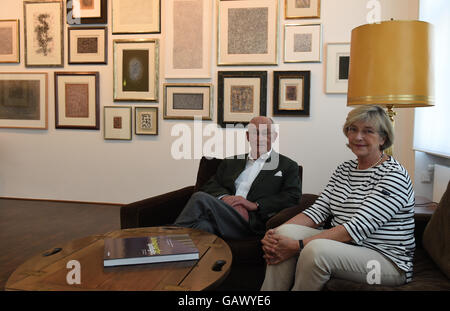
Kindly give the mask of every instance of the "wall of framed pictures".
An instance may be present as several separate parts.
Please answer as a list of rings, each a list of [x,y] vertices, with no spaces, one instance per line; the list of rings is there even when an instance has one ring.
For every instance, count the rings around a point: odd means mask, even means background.
[[[278,150],[304,166],[303,192],[319,193],[337,164],[351,157],[340,129],[349,110],[346,106],[345,78],[348,61],[347,49],[352,28],[366,23],[368,11],[365,0],[239,0],[235,1],[207,0],[182,1],[178,0],[3,0],[0,15],[0,169],[0,197],[127,203],[174,190],[194,183],[200,157],[205,152],[214,156],[219,148],[227,157],[236,152],[235,145],[245,141],[245,129],[235,127],[239,123],[245,125],[253,115],[271,116],[279,126]],[[381,0],[382,19],[416,19],[418,15],[418,0]],[[173,155],[183,138],[181,129],[190,129],[192,145],[182,151],[186,158]],[[400,111],[395,123],[400,128],[408,127],[410,116]],[[219,147],[209,149],[208,141],[215,134],[224,138]],[[194,118],[203,120],[200,127]],[[403,144],[398,152],[409,147]],[[233,135],[235,142],[227,141]]]

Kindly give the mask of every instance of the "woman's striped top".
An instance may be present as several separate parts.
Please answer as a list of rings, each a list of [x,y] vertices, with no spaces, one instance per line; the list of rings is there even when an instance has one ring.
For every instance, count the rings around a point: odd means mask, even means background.
[[[321,223],[332,215],[332,226],[343,225],[353,240],[355,244],[376,250],[391,260],[402,270],[406,272],[406,282],[410,282],[412,278],[413,266],[413,257],[415,248],[414,229],[414,207],[415,203],[413,187],[409,176],[405,168],[398,162],[392,157],[375,167],[364,170],[357,170],[357,160],[347,161],[337,167],[326,187],[312,206],[303,212],[317,224]]]

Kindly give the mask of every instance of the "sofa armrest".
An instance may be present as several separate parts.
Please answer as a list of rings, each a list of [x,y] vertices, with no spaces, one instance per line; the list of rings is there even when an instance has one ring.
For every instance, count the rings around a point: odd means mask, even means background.
[[[194,191],[194,186],[189,186],[184,188],[164,194],[128,204],[121,207],[120,211],[121,229],[167,225],[173,223],[184,207]]]
[[[288,208],[286,208],[281,211],[274,216],[269,219],[266,224],[266,230],[268,230],[279,226],[291,218],[300,213],[309,207],[314,203],[318,196],[314,194],[302,194],[299,204]]]

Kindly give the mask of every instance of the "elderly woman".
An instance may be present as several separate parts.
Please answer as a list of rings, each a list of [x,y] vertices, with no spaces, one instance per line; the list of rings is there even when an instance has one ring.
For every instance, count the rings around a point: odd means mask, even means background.
[[[392,157],[382,153],[393,143],[393,128],[384,110],[376,105],[356,107],[348,115],[342,130],[348,139],[348,146],[357,157],[338,166],[326,187],[312,206],[277,228],[268,231],[262,241],[267,266],[265,278],[261,290],[321,290],[325,283],[332,277],[372,284],[380,284],[393,286],[412,281],[413,257],[415,247],[414,230],[414,194],[410,178],[405,168]],[[320,231],[319,226],[331,215],[331,229]]]

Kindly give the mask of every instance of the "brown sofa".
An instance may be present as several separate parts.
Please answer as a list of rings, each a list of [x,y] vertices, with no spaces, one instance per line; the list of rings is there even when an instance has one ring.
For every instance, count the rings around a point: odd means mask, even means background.
[[[220,159],[210,159],[201,158],[195,186],[190,186],[168,193],[126,205],[121,208],[121,229],[141,227],[169,225],[173,223],[193,193],[197,191],[215,172],[221,161]],[[325,290],[450,290],[450,281],[433,262],[421,244],[421,238],[429,218],[423,217],[416,217],[416,228],[415,232],[417,247],[414,263],[414,271],[413,282],[396,288],[361,284],[332,278],[325,286]],[[226,240],[233,252],[233,261],[230,274],[217,290],[259,290],[264,278],[265,265],[260,241],[261,236],[238,240]],[[303,194],[298,205],[283,210],[269,220],[266,225],[267,230],[278,226],[310,206],[316,199],[318,195],[310,194]],[[302,181],[302,167],[299,165],[299,176]],[[324,224],[325,228],[329,227],[329,220]]]

